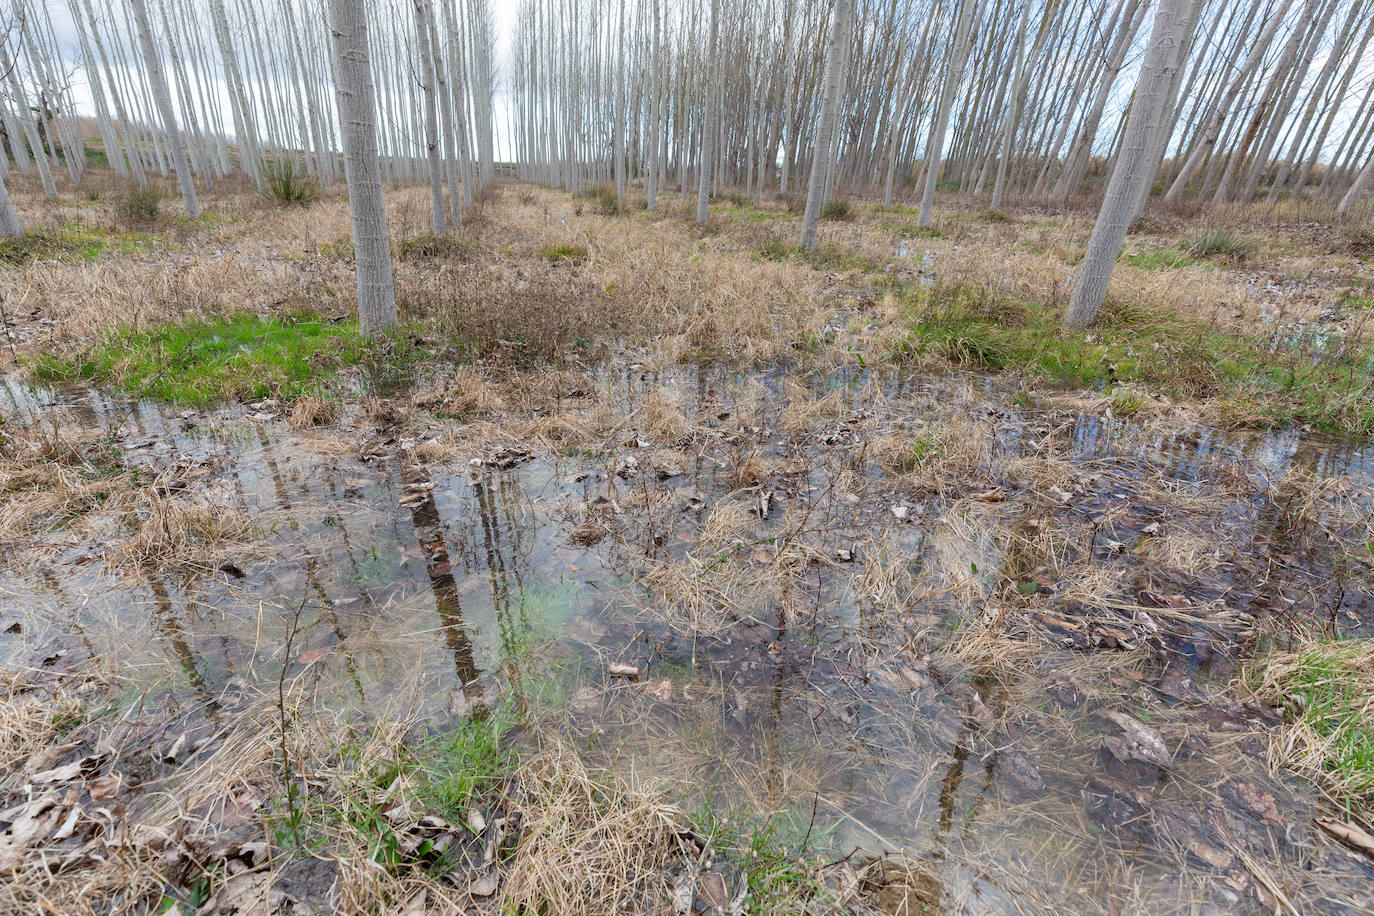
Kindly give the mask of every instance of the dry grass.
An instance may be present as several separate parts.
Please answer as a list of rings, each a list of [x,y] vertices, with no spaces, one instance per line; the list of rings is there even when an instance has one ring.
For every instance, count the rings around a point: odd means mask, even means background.
[[[521,833],[505,876],[506,903],[520,911],[552,910],[588,914],[659,908],[669,895],[668,865],[682,854],[687,819],[681,810],[665,802],[662,793],[634,784],[633,777],[593,776],[575,754],[556,748],[525,760],[519,773],[512,811],[519,817]]]
[[[164,567],[176,564],[212,569],[232,552],[242,552],[255,533],[255,528],[236,508],[210,504],[179,497],[165,497],[156,485],[138,492],[128,511],[131,533],[109,549],[108,560],[116,566]]]
[[[1313,640],[1297,649],[1275,653],[1254,664],[1241,680],[1264,701],[1287,709],[1284,727],[1271,748],[1275,763],[1301,771],[1329,790],[1337,802],[1365,818],[1374,813],[1374,724],[1374,640],[1359,639],[1344,641]]]

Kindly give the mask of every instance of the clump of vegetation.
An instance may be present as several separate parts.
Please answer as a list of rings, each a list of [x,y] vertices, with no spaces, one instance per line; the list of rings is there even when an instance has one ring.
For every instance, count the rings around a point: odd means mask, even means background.
[[[593,209],[597,214],[605,216],[615,216],[620,214],[622,210],[619,194],[614,186],[605,184],[587,185],[581,194],[593,202]]]
[[[163,197],[161,190],[151,184],[141,187],[135,183],[130,183],[118,209],[120,217],[127,225],[145,226],[156,222]]]
[[[1114,414],[1121,417],[1129,417],[1135,415],[1146,405],[1146,395],[1137,389],[1129,387],[1117,387],[1111,391],[1107,398],[1109,407]]]
[[[1220,227],[1201,234],[1191,239],[1186,248],[1187,253],[1196,258],[1242,260],[1255,249],[1256,245],[1253,241],[1228,228]]]
[[[482,247],[471,239],[449,235],[439,235],[431,233],[425,233],[406,239],[399,244],[397,254],[400,259],[409,261],[430,260],[441,260],[468,263],[477,259],[482,251]]]
[[[1321,775],[1339,801],[1353,812],[1364,815],[1374,812],[1374,639],[1321,641],[1294,652],[1272,656],[1264,663],[1262,690],[1272,702],[1280,703],[1286,708],[1288,736],[1281,744],[1289,753],[1288,764]]]
[[[840,198],[834,198],[827,203],[822,210],[821,219],[829,221],[847,221],[853,218],[853,206],[848,199]]]
[[[270,160],[263,162],[267,195],[276,202],[285,205],[307,205],[319,199],[320,193],[318,185],[307,177],[293,159]]]
[[[41,355],[32,365],[36,376],[52,380],[96,379],[113,383],[126,390],[172,402],[199,406],[223,400],[264,398],[270,395],[288,400],[318,391],[343,368],[363,363],[372,354],[353,319],[336,322],[308,313],[269,317],[240,313],[214,318],[198,318],[141,328],[128,326],[114,329],[90,346],[70,353]]]
[[[940,229],[934,226],[921,226],[916,223],[905,223],[897,227],[896,234],[903,239],[926,238],[940,238],[943,234]]]
[[[1008,223],[1014,221],[1013,217],[1004,210],[992,208],[982,210],[979,216],[982,221],[992,223]]]
[[[1131,254],[1125,258],[1126,262],[1139,269],[1150,271],[1165,271],[1195,265],[1197,261],[1194,256],[1175,247],[1151,249]]]
[[[541,257],[555,264],[578,265],[587,260],[589,253],[587,246],[577,243],[560,243],[560,244],[544,246],[540,253]]]
[[[1139,385],[1170,396],[1212,400],[1221,420],[1237,425],[1273,427],[1305,422],[1353,436],[1374,433],[1374,399],[1368,372],[1374,365],[1374,352],[1353,344],[1319,350],[1299,347],[1274,349],[1270,340],[1232,334],[1157,306],[1147,309],[1109,300],[1096,327],[1082,333],[1063,328],[1057,310],[1025,302],[986,285],[940,285],[910,296],[911,332],[894,347],[893,358],[904,361],[931,354],[952,363],[978,368],[1027,370],[1049,383],[1091,387]]]
[[[66,226],[56,229],[42,229],[30,231],[18,236],[0,238],[0,265],[18,267],[33,260],[44,259],[67,261],[92,261],[109,251],[133,252],[147,245],[148,237],[142,234],[106,232],[74,226]]]

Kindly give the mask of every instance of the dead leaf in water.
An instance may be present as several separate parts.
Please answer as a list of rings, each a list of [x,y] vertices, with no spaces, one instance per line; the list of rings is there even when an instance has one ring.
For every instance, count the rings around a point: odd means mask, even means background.
[[[1104,746],[1116,757],[1124,763],[1136,760],[1167,768],[1173,767],[1173,756],[1160,734],[1129,714],[1117,711],[1105,711],[1104,715],[1122,730],[1123,735],[1119,737],[1110,736],[1103,739]]]
[[[1245,811],[1266,825],[1279,829],[1284,828],[1284,822],[1277,805],[1274,795],[1261,789],[1251,782],[1239,780],[1225,786],[1226,793]]]
[[[498,889],[499,881],[498,876],[494,873],[490,873],[477,878],[468,888],[473,897],[490,897],[494,895]]]
[[[109,775],[88,780],[87,787],[93,801],[101,801],[113,797],[119,793],[123,785],[123,775],[117,772]]]
[[[643,692],[644,695],[662,703],[673,702],[673,685],[670,678],[665,677],[645,685]]]
[[[301,652],[296,659],[297,663],[307,665],[324,659],[333,651],[334,647],[330,646],[314,648]]]
[[[1318,818],[1315,822],[1323,831],[1354,849],[1363,853],[1370,858],[1374,858],[1374,836],[1357,825],[1328,819]]]

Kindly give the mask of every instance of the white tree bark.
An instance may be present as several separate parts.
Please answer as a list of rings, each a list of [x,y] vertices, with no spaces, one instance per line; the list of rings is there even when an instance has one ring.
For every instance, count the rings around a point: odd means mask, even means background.
[[[926,176],[918,218],[918,226],[924,227],[930,224],[951,105],[962,78],[968,47],[968,38],[975,0],[962,0],[958,21],[939,103],[933,121],[925,155],[926,159],[925,172]]]
[[[22,235],[22,227],[15,207],[9,194],[6,181],[0,177],[0,236],[12,237]]]
[[[1360,200],[1374,191],[1374,153],[1371,153],[1370,157],[1356,179],[1338,205],[1337,210],[1340,215],[1349,215]]]
[[[436,76],[431,41],[430,12],[427,0],[413,0],[417,41],[417,54],[424,98],[424,139],[427,157],[432,202],[432,222],[434,233],[442,235],[447,233],[447,225],[443,189],[443,171],[440,155],[438,113],[435,84]]]
[[[1186,18],[1183,14],[1189,0],[1159,0],[1149,46],[1143,62],[1117,160],[1064,317],[1064,323],[1071,328],[1086,328],[1094,322],[1104,300],[1115,263],[1121,251],[1142,183],[1152,180],[1149,159],[1157,125],[1162,115],[1174,69],[1178,64],[1176,50]]]
[[[721,70],[719,48],[719,0],[710,0],[710,73],[705,94],[705,118],[702,130],[701,154],[696,216],[696,223],[703,226],[707,221],[712,167],[719,120],[719,87]]]
[[[360,327],[366,337],[397,326],[393,276],[378,157],[375,100],[363,0],[328,0],[329,21],[335,60],[335,83],[354,240]]]
[[[854,18],[855,0],[836,0],[833,21],[826,54],[826,69],[821,108],[816,133],[810,180],[801,233],[801,246],[808,251],[814,250],[818,237],[819,218],[825,202],[825,191],[832,166],[836,119],[843,93],[845,77],[844,66]]]
[[[185,147],[182,140],[160,56],[154,44],[145,0],[130,0],[145,64],[148,81],[167,134],[167,139],[187,215],[194,219],[199,217],[201,212]]]

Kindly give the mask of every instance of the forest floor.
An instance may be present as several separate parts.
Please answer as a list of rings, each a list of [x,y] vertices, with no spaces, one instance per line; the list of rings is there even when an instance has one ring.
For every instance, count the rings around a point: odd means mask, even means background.
[[[814,254],[795,247],[800,218],[781,201],[721,198],[702,228],[673,193],[658,208],[498,182],[447,238],[430,235],[423,189],[388,194],[402,330],[378,343],[357,334],[346,201],[280,206],[236,184],[206,194],[200,221],[152,210],[107,174],[52,205],[21,179],[13,191],[29,233],[0,245],[5,344],[0,363],[0,911],[248,914],[350,912],[1358,913],[1374,911],[1374,473],[1370,314],[1374,314],[1374,233],[1300,201],[1219,213],[1152,210],[1131,235],[1100,324],[1086,334],[1061,331],[1056,319],[1092,224],[1091,208],[986,210],[950,196],[926,228],[909,207],[834,206]]]

